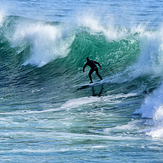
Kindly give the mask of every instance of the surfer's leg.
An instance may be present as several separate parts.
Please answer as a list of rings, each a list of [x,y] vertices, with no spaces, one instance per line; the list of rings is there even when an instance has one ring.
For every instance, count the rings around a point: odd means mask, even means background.
[[[91,82],[89,83],[93,83],[91,75],[94,71],[94,69],[91,69],[89,73],[89,77]]]
[[[98,70],[98,68],[95,69],[96,73],[101,80],[102,80],[102,78],[99,73]]]

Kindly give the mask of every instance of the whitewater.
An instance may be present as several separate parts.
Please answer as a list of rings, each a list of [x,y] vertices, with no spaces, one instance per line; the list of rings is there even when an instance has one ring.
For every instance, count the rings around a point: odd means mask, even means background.
[[[33,0],[1,0],[0,5],[0,162],[79,162],[83,163],[90,162],[151,162],[163,162],[163,48],[162,1],[95,1],[79,0],[57,1],[49,0],[45,1]],[[101,82],[95,73],[92,74],[93,81],[99,83],[91,86],[84,86],[89,83],[89,67],[85,68],[86,73],[83,73],[83,67],[86,62],[86,56],[98,62],[102,67],[99,72],[103,79]]]

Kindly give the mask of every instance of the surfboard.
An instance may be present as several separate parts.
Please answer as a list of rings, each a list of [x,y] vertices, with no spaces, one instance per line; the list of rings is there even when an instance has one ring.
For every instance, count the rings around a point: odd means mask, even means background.
[[[77,90],[84,89],[90,87],[92,87],[100,85],[104,82],[100,81],[98,82],[90,83],[82,84],[84,85],[79,85]]]

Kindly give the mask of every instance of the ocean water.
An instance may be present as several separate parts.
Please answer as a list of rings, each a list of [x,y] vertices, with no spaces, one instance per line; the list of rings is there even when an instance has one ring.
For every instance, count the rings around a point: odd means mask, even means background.
[[[159,0],[155,1],[149,0],[126,0],[122,1],[114,0],[107,0],[103,1],[97,0],[70,0],[64,1],[46,0],[1,0],[0,3],[0,162],[10,163],[8,162],[32,162],[56,162],[85,163],[90,162],[94,163],[119,162],[163,162],[163,49],[163,17],[162,11],[163,5],[163,1]],[[102,68],[99,72],[103,79],[100,83],[90,86],[85,86],[89,81],[88,75],[90,68],[85,69],[86,73],[81,72],[88,56],[101,64]],[[94,82],[100,82],[95,73],[92,76]]]

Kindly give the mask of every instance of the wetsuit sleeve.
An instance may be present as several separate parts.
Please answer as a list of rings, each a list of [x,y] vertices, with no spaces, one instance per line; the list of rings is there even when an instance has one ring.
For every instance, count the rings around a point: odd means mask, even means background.
[[[85,68],[88,64],[89,63],[86,63],[83,68],[83,73],[85,69]]]
[[[97,63],[100,68],[101,66],[98,62],[94,61],[94,62],[96,65]]]

